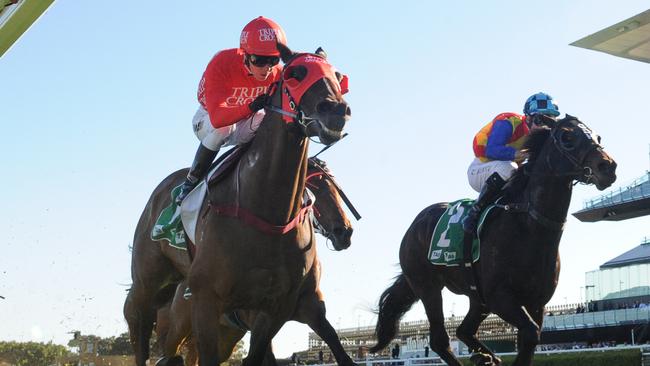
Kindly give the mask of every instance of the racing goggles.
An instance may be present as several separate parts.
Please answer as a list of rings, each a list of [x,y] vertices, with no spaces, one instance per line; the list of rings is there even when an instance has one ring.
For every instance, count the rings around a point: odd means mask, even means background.
[[[270,66],[274,66],[278,64],[280,59],[278,56],[264,56],[251,54],[250,56],[249,54],[249,60],[252,65],[259,67]]]

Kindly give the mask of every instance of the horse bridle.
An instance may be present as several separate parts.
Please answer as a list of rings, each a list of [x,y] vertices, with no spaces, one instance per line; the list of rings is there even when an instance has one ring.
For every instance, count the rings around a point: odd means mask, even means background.
[[[559,173],[546,174],[542,173],[534,173],[524,170],[525,174],[529,176],[535,175],[546,176],[568,176],[579,182],[586,184],[590,183],[594,176],[591,168],[584,166],[586,158],[594,151],[602,151],[602,145],[592,137],[593,132],[576,118],[567,114],[565,118],[557,122],[551,129],[550,133],[553,145],[558,152],[571,163],[572,167],[571,171],[559,174]],[[561,231],[564,227],[565,221],[561,222],[548,218],[535,209],[529,198],[526,203],[517,203],[501,205],[496,205],[502,208],[507,212],[525,212],[535,221],[548,228]],[[562,134],[568,131],[563,127],[567,124],[581,129],[586,138],[578,144],[574,146],[569,146],[562,142]],[[545,162],[550,171],[554,173],[553,163],[550,158],[550,154],[547,154]],[[588,149],[584,149],[577,157],[572,151],[580,151],[579,147],[585,143],[590,143],[591,145]],[[577,124],[573,123],[577,120]]]
[[[306,180],[306,185],[318,189],[317,185],[309,182],[312,179],[324,177],[329,183],[333,185],[341,197],[341,198],[353,214],[356,220],[360,220],[361,216],[352,204],[327,168],[324,167],[322,161],[314,156],[309,159],[310,165],[316,168],[317,172],[314,172],[307,175]],[[320,215],[315,205],[312,214],[312,221],[315,232],[331,240],[333,235],[318,219]]]
[[[353,205],[350,200],[339,185],[331,174],[329,170],[325,167],[323,162],[319,158],[318,160],[315,156],[309,159],[310,163],[318,170],[319,170],[319,174],[325,176],[329,181],[335,188],[341,197],[341,198],[349,209],[357,221],[361,219],[362,217]]]
[[[322,124],[319,119],[306,116],[300,107],[295,101],[289,90],[289,88],[283,85],[285,76],[285,72],[293,61],[298,58],[296,57],[304,54],[295,54],[284,66],[280,79],[276,82],[272,84],[268,91],[268,95],[272,96],[278,90],[282,93],[286,94],[289,101],[288,106],[291,111],[288,111],[282,108],[282,105],[278,106],[270,104],[264,108],[270,111],[275,112],[292,119],[292,123],[297,125],[303,136],[309,137],[307,132],[310,125],[314,123],[319,123],[321,128],[326,128]],[[315,57],[324,58],[317,54],[309,54]]]
[[[593,138],[593,132],[576,118],[572,116],[567,115],[567,117],[559,121],[550,131],[553,144],[558,152],[571,163],[572,167],[571,171],[557,175],[569,176],[578,181],[587,184],[591,182],[594,177],[592,169],[584,164],[587,157],[594,151],[602,151],[602,147],[599,142]],[[578,144],[574,146],[570,146],[562,142],[562,134],[568,131],[562,127],[568,124],[580,129],[586,138]],[[546,165],[553,171],[553,166],[550,160],[550,155],[546,155]],[[589,149],[579,149],[585,142],[590,144]],[[576,156],[572,152],[577,151],[580,153]]]

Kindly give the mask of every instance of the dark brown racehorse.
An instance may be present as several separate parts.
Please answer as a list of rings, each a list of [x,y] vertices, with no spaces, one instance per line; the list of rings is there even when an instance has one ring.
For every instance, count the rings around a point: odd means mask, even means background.
[[[601,191],[615,182],[616,164],[603,149],[597,136],[578,119],[567,115],[552,128],[533,132],[526,141],[525,148],[529,152],[528,162],[518,169],[508,184],[502,203],[512,210],[495,209],[481,235],[480,259],[475,269],[484,302],[467,285],[461,267],[441,267],[432,265],[427,257],[433,229],[449,204],[440,203],[427,207],[417,216],[405,234],[400,247],[400,261],[402,272],[395,281],[380,297],[376,330],[378,342],[370,351],[375,352],[386,347],[395,336],[400,318],[418,299],[423,302],[430,325],[430,346],[448,365],[462,365],[450,350],[448,336],[444,327],[441,289],[445,287],[457,294],[470,296],[470,309],[455,334],[475,353],[472,361],[481,365],[499,364],[500,360],[476,337],[477,328],[489,313],[494,313],[518,329],[518,353],[513,365],[531,365],[535,347],[539,342],[545,304],[551,299],[557,285],[560,268],[558,248],[570,201],[574,181],[593,184]]]
[[[343,207],[337,184],[323,162],[317,159],[310,159],[307,174],[307,185],[315,197],[314,213],[316,217],[314,221],[319,233],[332,241],[334,248],[338,250],[349,247],[352,228]],[[183,365],[182,357],[178,355],[183,343],[187,343],[188,352],[185,361],[185,365],[195,365],[197,359],[196,344],[190,336],[191,330],[191,317],[190,308],[191,302],[182,298],[187,283],[181,282],[172,301],[157,312],[156,330],[158,342],[162,345],[165,358],[158,361],[157,366],[172,366]],[[300,297],[300,302],[292,319],[307,324],[329,344],[336,359],[342,364],[352,365],[353,363],[345,352],[333,328],[325,316],[325,306],[322,295],[318,287],[321,271],[311,271],[307,279],[313,286]],[[235,344],[242,338],[253,323],[256,315],[254,311],[237,311],[220,321],[220,332],[223,336],[219,338],[220,362],[227,361]],[[275,358],[271,351],[265,358],[264,365],[276,365]]]
[[[197,223],[196,255],[188,276],[192,293],[192,321],[193,335],[198,343],[200,365],[205,366],[218,366],[220,358],[220,338],[224,337],[219,326],[222,316],[237,310],[253,311],[257,313],[251,327],[251,342],[248,355],[243,362],[244,366],[260,365],[270,347],[270,342],[285,322],[294,317],[302,296],[314,292],[311,272],[318,271],[314,232],[311,221],[303,218],[306,211],[302,204],[302,197],[305,186],[307,167],[308,136],[317,136],[325,145],[341,138],[343,129],[350,115],[350,109],[342,97],[343,89],[338,75],[322,56],[315,54],[295,54],[285,47],[279,47],[285,65],[279,84],[271,94],[271,103],[250,147],[237,164],[233,173],[223,179],[208,195],[210,207]]]
[[[185,252],[171,247],[165,242],[153,242],[150,238],[150,233],[159,213],[156,207],[165,207],[170,204],[170,191],[182,182],[187,173],[187,168],[172,174],[159,185],[152,195],[143,213],[136,231],[133,248],[132,269],[134,285],[130,290],[125,303],[125,316],[129,324],[131,337],[137,354],[142,355],[140,359],[145,360],[150,356],[148,347],[151,330],[146,334],[137,330],[142,329],[140,321],[144,320],[141,314],[147,314],[163,306],[170,306],[176,284],[189,273],[190,260]],[[335,250],[342,250],[348,248],[351,242],[352,226],[343,209],[337,183],[333,179],[332,175],[323,162],[317,159],[309,159],[307,185],[316,198],[314,205],[314,226],[318,232],[331,241]],[[147,319],[152,322],[145,329],[153,329],[153,320]],[[158,315],[158,319],[166,319]],[[158,333],[159,341],[162,336]],[[141,345],[148,348],[143,349]]]

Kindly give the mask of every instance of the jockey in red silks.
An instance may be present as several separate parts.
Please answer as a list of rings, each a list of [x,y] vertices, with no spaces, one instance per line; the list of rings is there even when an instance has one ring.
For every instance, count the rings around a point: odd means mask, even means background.
[[[526,100],[523,111],[524,115],[512,113],[502,113],[498,115],[475,135],[473,142],[473,147],[475,158],[469,167],[467,173],[470,186],[480,194],[466,217],[462,222],[463,230],[468,234],[475,235],[481,211],[492,203],[500,196],[501,190],[518,166],[517,162],[521,162],[523,158],[520,151],[525,139],[529,132],[546,124],[549,119],[537,118],[537,114],[549,117],[553,120],[560,115],[559,109],[550,95],[541,92],[531,96]]]
[[[187,177],[176,200],[178,205],[204,176],[219,150],[221,146],[241,144],[250,141],[264,116],[264,106],[269,102],[267,92],[270,85],[279,79],[281,73],[279,52],[275,42],[286,44],[286,37],[282,28],[271,19],[260,16],[247,24],[241,32],[239,48],[222,50],[211,59],[200,81],[197,94],[200,105],[192,121],[194,132],[201,142]]]

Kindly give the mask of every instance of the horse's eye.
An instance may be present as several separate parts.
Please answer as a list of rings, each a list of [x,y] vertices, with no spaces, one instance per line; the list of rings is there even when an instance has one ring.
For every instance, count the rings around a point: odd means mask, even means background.
[[[566,131],[561,134],[560,139],[561,144],[564,149],[569,150],[573,149],[575,146],[575,139],[572,133],[568,131]]]

